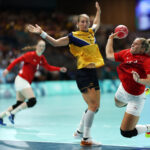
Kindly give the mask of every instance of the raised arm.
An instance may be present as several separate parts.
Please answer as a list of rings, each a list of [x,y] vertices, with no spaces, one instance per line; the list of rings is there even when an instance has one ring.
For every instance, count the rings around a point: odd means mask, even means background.
[[[106,58],[113,61],[115,60],[114,57],[114,53],[113,44],[113,40],[117,35],[117,33],[113,33],[115,34],[111,34],[108,39],[107,41],[106,48]]]
[[[95,32],[99,29],[100,25],[100,20],[101,10],[98,2],[96,2],[95,5],[97,10],[96,15],[94,19],[93,26],[92,24],[92,29],[96,31]]]
[[[26,26],[26,28],[29,32],[33,33],[38,34],[44,39],[48,42],[53,46],[55,47],[62,46],[67,46],[69,44],[69,40],[68,36],[63,37],[58,39],[55,39],[42,30],[42,28],[36,24],[35,26],[29,24],[29,25]]]

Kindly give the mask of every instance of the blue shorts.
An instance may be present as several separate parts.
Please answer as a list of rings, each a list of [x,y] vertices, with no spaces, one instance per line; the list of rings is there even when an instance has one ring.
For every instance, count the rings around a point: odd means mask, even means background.
[[[77,85],[79,89],[82,93],[86,93],[88,88],[95,88],[95,90],[99,90],[100,89],[98,80],[97,73],[95,68],[81,68],[83,69],[78,69],[76,73],[76,79]]]

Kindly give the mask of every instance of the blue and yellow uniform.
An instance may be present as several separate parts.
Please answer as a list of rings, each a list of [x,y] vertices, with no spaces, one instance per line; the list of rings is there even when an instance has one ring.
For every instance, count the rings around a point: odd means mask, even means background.
[[[92,63],[93,64],[95,64],[96,68],[100,67],[104,65],[104,62],[103,57],[102,57],[97,44],[96,45],[96,40],[94,34],[94,32],[90,27],[87,32],[79,31],[73,32],[69,34],[69,43],[70,51],[77,59],[77,69],[79,69],[83,68]]]
[[[77,68],[76,79],[78,87],[82,93],[87,91],[87,88],[94,88],[97,90],[99,89],[98,78],[97,79],[96,69],[94,69],[104,65],[104,61],[102,56],[100,52],[97,43],[96,45],[96,40],[94,34],[94,30],[93,32],[92,28],[89,28],[87,32],[81,31],[77,31],[69,33],[68,38],[69,36],[69,43],[70,51],[77,59]],[[95,68],[85,68],[90,64],[94,64],[95,66]]]

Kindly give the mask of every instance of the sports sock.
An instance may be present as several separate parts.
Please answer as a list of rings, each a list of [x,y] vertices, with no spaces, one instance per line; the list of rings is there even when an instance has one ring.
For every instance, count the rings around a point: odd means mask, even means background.
[[[11,113],[7,110],[5,111],[0,114],[0,118],[4,118],[5,116],[9,116],[10,114]]]
[[[87,109],[83,114],[82,118],[79,124],[79,128],[78,126],[77,131],[80,131],[78,132],[83,133],[84,122],[84,118],[87,111]]]
[[[0,115],[0,118],[4,118],[6,116],[6,112],[2,112]]]
[[[84,128],[83,137],[85,138],[89,138],[90,136],[90,129],[92,125],[94,117],[95,112],[91,111],[92,110],[88,110],[85,114],[84,119]]]
[[[146,125],[136,125],[135,129],[136,127],[138,134],[138,135],[143,133],[148,132],[148,129]]]
[[[24,103],[20,105],[12,111],[11,110],[11,114],[15,114],[14,115],[18,112],[28,107],[27,106],[26,102],[25,101]]]

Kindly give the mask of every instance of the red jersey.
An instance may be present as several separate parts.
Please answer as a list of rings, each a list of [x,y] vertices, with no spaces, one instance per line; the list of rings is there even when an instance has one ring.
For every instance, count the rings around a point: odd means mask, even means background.
[[[139,74],[140,78],[144,78],[143,79],[147,78],[147,74],[150,74],[150,57],[148,55],[142,54],[144,55],[138,54],[132,54],[130,51],[130,49],[125,49],[127,50],[123,50],[114,54],[115,60],[115,61],[120,62],[122,63],[117,67],[117,71],[120,79],[125,90],[129,93],[133,95],[139,95],[143,93],[145,89],[145,86],[134,81],[133,77],[132,72],[133,71],[137,72]]]
[[[14,60],[7,68],[8,72],[9,71],[17,64],[23,61],[24,63],[22,68],[19,72],[18,75],[26,80],[31,84],[34,77],[34,75],[37,70],[40,64],[42,66],[47,70],[50,71],[60,71],[60,67],[57,67],[49,65],[45,57],[43,56],[45,55],[38,56],[35,51],[31,51],[26,53],[20,57]]]

